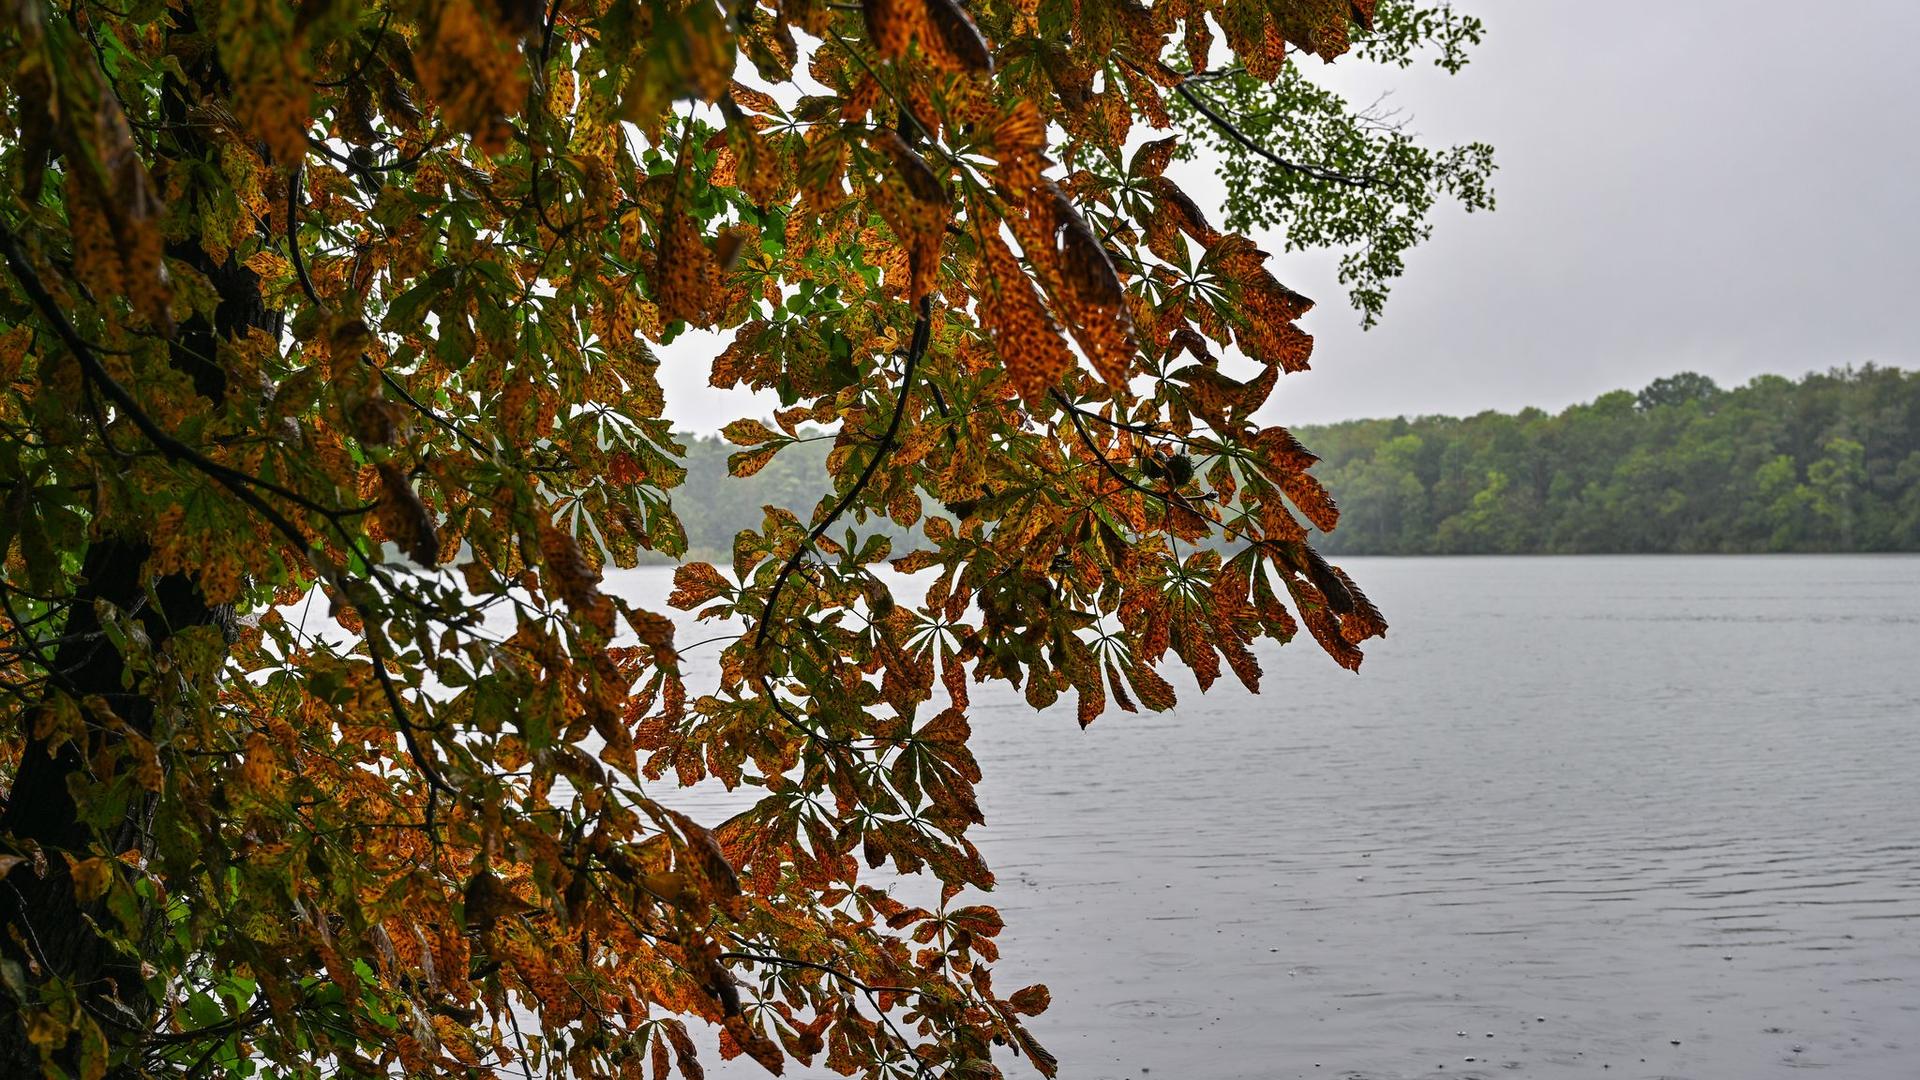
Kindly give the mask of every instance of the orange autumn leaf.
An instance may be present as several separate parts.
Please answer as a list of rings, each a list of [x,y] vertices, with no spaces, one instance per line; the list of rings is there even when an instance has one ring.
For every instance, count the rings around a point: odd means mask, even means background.
[[[988,236],[980,278],[973,288],[980,308],[980,316],[1016,389],[1030,407],[1041,407],[1048,392],[1074,364],[1060,330],[1032,284],[1006,245],[998,237]]]

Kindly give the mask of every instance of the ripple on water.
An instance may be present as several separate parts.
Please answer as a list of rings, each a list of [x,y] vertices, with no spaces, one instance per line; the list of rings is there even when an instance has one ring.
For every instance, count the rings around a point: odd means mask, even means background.
[[[1119,1001],[1107,1004],[1105,1010],[1115,1016],[1131,1020],[1176,1020],[1197,1017],[1205,1010],[1197,1001],[1172,998]]]
[[[1255,698],[1224,681],[1203,699],[1188,681],[1173,715],[1106,717],[1082,733],[1068,710],[1037,717],[997,685],[976,689],[973,717],[988,826],[972,834],[1003,879],[994,901],[1011,913],[995,986],[1048,982],[1055,1004],[1030,1026],[1063,1057],[1061,1080],[1331,1076],[1379,1080],[1476,1075],[1764,1080],[1814,1071],[1877,1080],[1920,1076],[1914,983],[1920,983],[1920,723],[1920,558],[1348,560],[1395,627],[1355,679],[1303,645],[1261,652],[1268,693]],[[658,611],[668,578],[611,574],[614,585]],[[726,1063],[719,1076],[750,1077],[757,1066]]]

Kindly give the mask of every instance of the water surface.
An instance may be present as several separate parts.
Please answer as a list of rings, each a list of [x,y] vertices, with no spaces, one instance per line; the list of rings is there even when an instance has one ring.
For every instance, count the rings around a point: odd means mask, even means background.
[[[1186,1078],[1632,1077],[1748,1080],[1822,1070],[1835,1077],[1920,1077],[1920,557],[1350,559],[1346,564],[1394,624],[1357,677],[1336,669],[1309,641],[1262,651],[1267,690],[1256,698],[1226,679],[1203,698],[1186,681],[1178,711],[1153,717],[1110,714],[1082,733],[1068,709],[1037,715],[1009,691],[976,692],[973,714],[988,825],[975,836],[1002,881],[992,899],[1009,919],[995,985],[1050,984],[1055,1007],[1032,1024],[1071,1080]],[[656,604],[667,588],[665,571],[640,571],[609,584]]]

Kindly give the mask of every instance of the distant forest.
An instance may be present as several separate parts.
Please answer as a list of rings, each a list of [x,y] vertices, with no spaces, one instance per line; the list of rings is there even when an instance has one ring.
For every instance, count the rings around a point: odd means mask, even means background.
[[[1920,373],[1869,365],[1792,379],[1765,375],[1730,390],[1692,372],[1661,379],[1638,392],[1620,390],[1553,415],[1538,409],[1471,416],[1380,419],[1294,428],[1301,441],[1323,459],[1315,471],[1342,505],[1339,529],[1315,541],[1328,554],[1835,552],[1920,550]],[[788,448],[753,478],[728,478],[725,458],[734,448],[712,436],[687,438],[689,479],[674,501],[695,551],[709,558],[728,551],[735,530],[760,525],[763,504],[777,505],[807,517],[826,491],[826,438]],[[903,532],[880,520],[861,529]]]
[[[1356,421],[1295,432],[1323,461],[1314,471],[1341,501],[1343,515],[1337,531],[1323,538],[1323,551],[1356,554],[1873,551],[1920,550],[1920,374],[1871,366],[1791,379],[1766,375],[1729,390],[1696,373],[1661,379],[1639,392],[1617,391],[1553,415],[1537,409],[1472,416]]]

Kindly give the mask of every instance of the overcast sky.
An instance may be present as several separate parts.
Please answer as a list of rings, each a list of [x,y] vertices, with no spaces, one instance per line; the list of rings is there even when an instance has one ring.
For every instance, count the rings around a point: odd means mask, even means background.
[[[1456,0],[1488,24],[1488,38],[1460,76],[1336,64],[1328,76],[1363,101],[1388,88],[1428,142],[1489,141],[1497,148],[1496,213],[1439,213],[1435,238],[1411,254],[1379,328],[1362,333],[1328,256],[1276,254],[1276,273],[1320,304],[1304,324],[1318,339],[1313,372],[1285,377],[1264,415],[1283,423],[1540,406],[1551,409],[1689,369],[1733,385],[1764,372],[1792,375],[1854,362],[1920,367],[1920,58],[1920,3],[1913,0],[1614,0]],[[669,350],[662,372],[672,416],[699,431],[766,407],[706,388],[706,361],[729,338],[695,334]],[[1194,182],[1188,189],[1210,211],[1219,208],[1218,186]],[[1281,237],[1255,237],[1279,254]]]

